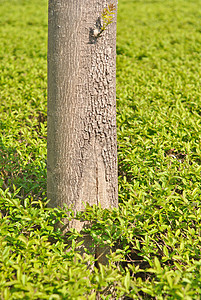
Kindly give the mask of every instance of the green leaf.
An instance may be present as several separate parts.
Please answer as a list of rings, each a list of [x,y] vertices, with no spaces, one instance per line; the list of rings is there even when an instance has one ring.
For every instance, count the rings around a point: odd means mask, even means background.
[[[170,274],[167,274],[167,277],[166,275],[168,283],[171,289],[173,286],[173,282],[172,278]]]
[[[156,268],[158,272],[161,272],[161,266],[159,261],[157,257],[155,255],[154,259],[154,263]]]
[[[163,248],[163,252],[167,258],[168,256],[169,258],[169,253],[167,247],[165,245]]]
[[[96,292],[93,292],[92,294],[88,296],[88,300],[96,300]]]
[[[124,285],[127,291],[129,291],[131,282],[130,281],[130,274],[131,273],[127,272],[125,277],[124,280]]]

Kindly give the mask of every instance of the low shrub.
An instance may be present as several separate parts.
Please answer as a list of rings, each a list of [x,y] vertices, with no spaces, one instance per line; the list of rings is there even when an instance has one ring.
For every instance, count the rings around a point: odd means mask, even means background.
[[[2,61],[0,101],[1,103],[0,140],[0,296],[1,300],[14,299],[185,299],[200,299],[201,291],[201,157],[200,146],[201,132],[200,127],[201,101],[199,88],[201,75],[200,49],[201,41],[199,1],[169,0],[165,2],[157,1],[119,1],[117,47],[117,119],[119,178],[119,207],[110,210],[95,206],[91,207],[87,205],[85,211],[75,215],[70,208],[47,208],[46,187],[46,81],[47,1],[3,0],[0,4],[0,56]],[[80,233],[73,229],[64,235],[56,225],[64,218],[86,220],[89,226]],[[107,266],[97,265],[93,250],[95,245],[109,250]],[[86,236],[91,238],[91,249],[85,249],[85,254],[81,256],[81,250],[84,246],[83,241]]]

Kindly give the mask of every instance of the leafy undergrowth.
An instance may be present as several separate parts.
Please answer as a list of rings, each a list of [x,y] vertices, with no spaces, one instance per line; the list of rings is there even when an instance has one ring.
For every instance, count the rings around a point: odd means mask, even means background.
[[[200,49],[201,45],[200,4],[198,0],[138,1],[119,0],[117,48],[117,117],[119,172],[119,209],[103,210],[99,207],[86,207],[85,212],[78,214],[76,218],[88,220],[91,225],[80,235],[74,229],[65,236],[55,227],[56,223],[64,218],[75,218],[71,209],[50,209],[46,207],[46,80],[47,1],[3,0],[0,3],[0,57],[2,62],[0,82],[1,86],[0,97],[1,127],[0,138],[0,280],[0,299],[13,299],[200,299],[201,291],[201,156],[200,144],[201,132],[200,128],[201,100],[199,88],[201,84],[201,71]],[[83,258],[79,252],[81,236],[92,236],[92,243],[111,249],[108,259],[108,266],[93,267],[95,259],[87,250]]]

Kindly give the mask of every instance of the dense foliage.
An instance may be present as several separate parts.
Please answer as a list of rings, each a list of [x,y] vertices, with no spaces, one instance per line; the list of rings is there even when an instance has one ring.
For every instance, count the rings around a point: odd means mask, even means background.
[[[118,14],[117,57],[117,114],[119,177],[119,209],[103,210],[99,207],[87,207],[85,212],[76,216],[91,221],[91,227],[85,230],[85,234],[91,235],[94,243],[111,247],[108,266],[93,267],[94,257],[89,253],[82,257],[79,253],[79,234],[74,230],[64,237],[59,230],[54,230],[54,225],[66,215],[70,218],[75,217],[72,211],[67,209],[47,209],[46,204],[46,88],[47,82],[46,61],[47,39],[47,0],[0,0],[0,57],[1,61],[0,92],[0,187],[0,296],[1,300],[23,299],[123,299],[200,299],[201,289],[201,154],[200,146],[201,134],[200,120],[201,110],[200,88],[201,84],[201,32],[200,21],[201,13],[199,0],[169,0],[165,1],[131,0],[120,0]]]

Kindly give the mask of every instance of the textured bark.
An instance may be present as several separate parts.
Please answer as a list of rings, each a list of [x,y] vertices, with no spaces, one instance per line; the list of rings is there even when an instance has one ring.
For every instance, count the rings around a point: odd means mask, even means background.
[[[62,207],[64,203],[78,211],[82,210],[87,202],[91,205],[100,203],[103,208],[116,207],[118,203],[117,174],[116,118],[116,93],[115,89],[116,65],[116,17],[98,39],[93,37],[93,29],[100,27],[100,19],[102,11],[111,1],[101,0],[49,0],[48,61],[48,130],[47,185],[49,203],[50,207]],[[73,221],[68,225],[81,231],[83,224]],[[112,1],[117,7],[117,0]]]

